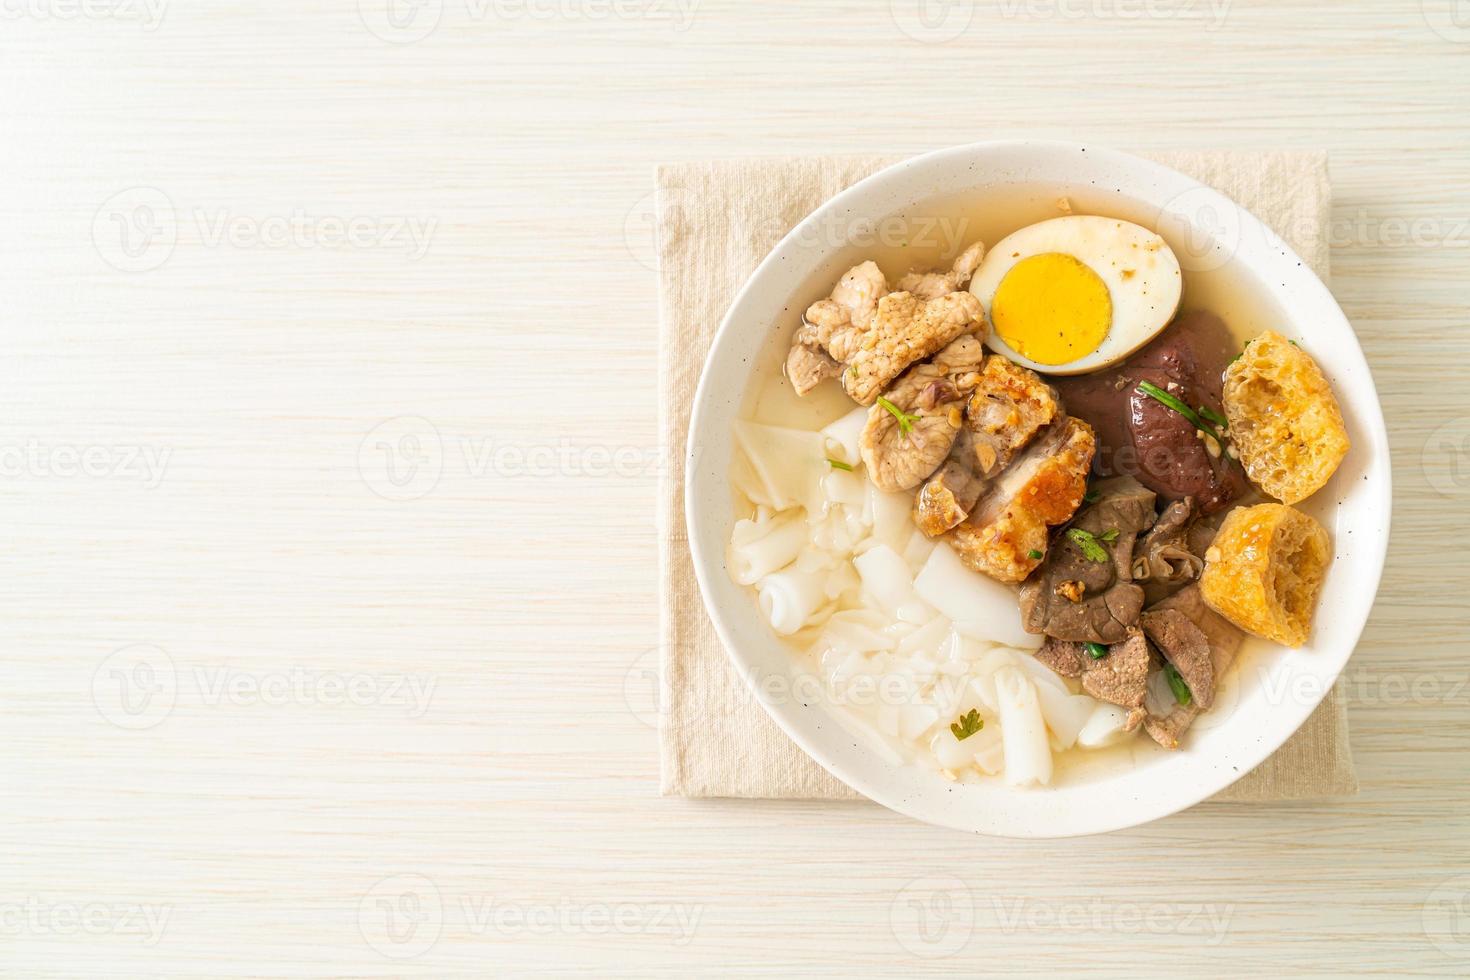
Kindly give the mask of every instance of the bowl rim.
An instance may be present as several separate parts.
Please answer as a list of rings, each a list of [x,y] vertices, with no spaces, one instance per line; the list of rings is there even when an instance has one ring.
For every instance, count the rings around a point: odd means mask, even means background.
[[[1332,323],[1321,326],[1343,342],[1341,355],[1353,360],[1372,391],[1371,410],[1355,418],[1376,458],[1387,461],[1388,441],[1380,396],[1354,329],[1325,284],[1285,241],[1245,208],[1214,188],[1161,163],[1104,146],[1070,141],[1018,139],[973,142],[920,154],[886,166],[828,199],[799,222],[771,249],[738,289],[709,346],[695,393],[683,454],[685,523],[694,571],[705,610],[742,684],[754,689],[752,664],[735,639],[730,610],[718,603],[712,576],[724,573],[724,550],[711,554],[701,533],[702,509],[699,505],[698,448],[709,417],[715,365],[725,362],[738,331],[737,316],[795,242],[827,216],[846,211],[867,194],[907,172],[983,154],[1030,150],[1088,154],[1089,160],[1140,168],[1183,188],[1201,201],[1222,209],[1279,254],[1279,260],[1268,263],[1273,275],[1279,270],[1293,289],[1306,290],[1312,302],[1335,315]],[[1368,482],[1372,495],[1367,504],[1382,514],[1382,531],[1367,542],[1357,568],[1361,586],[1353,591],[1370,599],[1333,618],[1348,625],[1339,641],[1346,650],[1323,675],[1327,681],[1316,696],[1297,703],[1299,718],[1277,739],[1260,739],[1231,767],[1212,770],[1216,777],[1174,794],[1161,804],[1138,813],[1099,819],[1087,826],[1053,830],[976,828],[972,823],[920,811],[906,798],[891,798],[866,772],[832,758],[795,724],[795,719],[754,693],[763,710],[794,743],[835,778],[881,806],[923,822],[983,835],[1024,839],[1054,839],[1111,832],[1145,824],[1185,810],[1227,788],[1265,761],[1299,730],[1327,697],[1356,649],[1381,584],[1392,520],[1392,477],[1389,465],[1378,465]],[[1010,792],[1046,794],[1059,792],[1050,787]],[[1250,264],[1251,271],[1263,276],[1260,262]],[[840,246],[827,245],[828,254]]]

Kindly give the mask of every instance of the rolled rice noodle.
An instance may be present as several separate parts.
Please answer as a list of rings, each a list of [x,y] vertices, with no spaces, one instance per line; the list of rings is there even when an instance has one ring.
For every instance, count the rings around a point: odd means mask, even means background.
[[[869,409],[858,407],[820,430],[822,435],[826,440],[826,449],[830,456],[854,466],[861,464],[860,451],[860,438],[867,421]]]
[[[1049,784],[1052,773],[1052,760],[1047,731],[1034,684],[1016,666],[1006,666],[995,672],[995,683],[1004,748],[1005,781],[1010,785]]]
[[[826,602],[825,589],[825,574],[819,571],[803,572],[790,568],[764,576],[758,583],[760,609],[778,635],[790,635],[805,626]]]
[[[733,533],[729,559],[731,573],[739,584],[751,585],[764,576],[780,569],[791,563],[808,541],[808,529],[799,512],[789,511],[763,522],[744,520],[738,521]]]

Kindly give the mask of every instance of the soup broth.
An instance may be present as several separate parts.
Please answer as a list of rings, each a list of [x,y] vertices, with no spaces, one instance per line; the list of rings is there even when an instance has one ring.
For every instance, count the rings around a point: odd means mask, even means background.
[[[854,404],[837,383],[825,382],[801,398],[783,376],[783,362],[806,307],[827,296],[843,271],[867,259],[875,261],[891,283],[909,271],[946,267],[956,254],[977,239],[991,245],[1021,227],[1066,214],[1095,214],[1127,220],[1160,233],[1179,258],[1184,275],[1180,314],[1201,309],[1222,318],[1237,344],[1286,321],[1245,272],[1219,255],[1200,231],[1160,228],[1158,210],[1101,187],[1012,184],[986,188],[983,192],[921,201],[885,220],[860,227],[822,230],[833,235],[834,254],[790,299],[754,367],[741,415],[752,422],[791,428],[820,429],[853,412]],[[1052,785],[1093,781],[1141,764],[1165,751],[1144,735],[1104,748],[1056,752]],[[1249,640],[1242,647],[1228,675],[1220,680],[1216,705],[1197,719],[1192,731],[1203,731],[1227,717],[1247,664],[1262,654],[1262,642]],[[806,631],[787,640],[794,657],[811,659],[803,648],[813,637]],[[734,501],[737,518],[747,518],[756,508],[737,489]],[[803,667],[820,671],[820,664],[806,663]]]

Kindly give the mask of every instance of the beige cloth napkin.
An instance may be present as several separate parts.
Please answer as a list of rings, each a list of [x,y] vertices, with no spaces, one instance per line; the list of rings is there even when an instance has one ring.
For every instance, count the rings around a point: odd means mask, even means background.
[[[895,160],[876,157],[821,157],[670,165],[658,169],[658,248],[660,275],[660,402],[663,445],[684,448],[693,396],[709,344],[737,290],[759,262],[791,227],[836,193]],[[665,795],[801,799],[861,799],[793,744],[744,690],[705,612],[692,568],[683,513],[684,475],[677,461],[661,483],[662,707],[660,729],[662,791]],[[1282,236],[1325,281],[1328,271],[1327,225],[1331,198],[1326,153],[1180,152],[1150,156],[1217,189],[1246,207]],[[1280,751],[1214,799],[1242,801],[1288,800],[1353,794],[1358,789],[1348,742],[1344,699],[1339,685]]]

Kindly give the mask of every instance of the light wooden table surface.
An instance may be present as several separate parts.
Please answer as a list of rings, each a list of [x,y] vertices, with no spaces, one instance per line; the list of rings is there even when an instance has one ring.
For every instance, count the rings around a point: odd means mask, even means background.
[[[924,973],[1458,975],[1470,974],[1470,725],[1470,371],[1470,8],[1464,1],[1114,0],[807,4],[687,0],[444,0],[282,1],[8,0],[0,8],[0,400],[3,644],[0,661],[0,969],[13,976],[154,975],[376,976]],[[990,137],[1078,138],[1126,148],[1328,146],[1336,185],[1332,282],[1374,365],[1394,446],[1396,525],[1383,590],[1348,677],[1362,796],[1333,805],[1206,806],[1128,833],[1056,844],[973,839],[865,806],[659,799],[653,709],[656,437],[651,172],[661,160],[825,152],[906,153]]]

